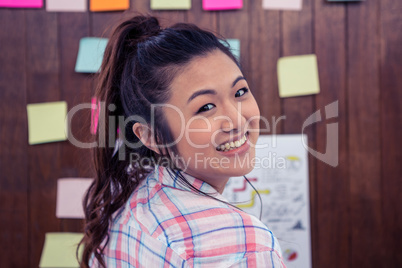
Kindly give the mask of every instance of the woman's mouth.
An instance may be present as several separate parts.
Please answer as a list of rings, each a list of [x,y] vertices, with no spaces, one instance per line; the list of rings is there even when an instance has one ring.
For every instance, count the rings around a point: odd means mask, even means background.
[[[229,142],[222,144],[217,147],[216,146],[216,150],[225,152],[230,151],[237,148],[241,146],[247,141],[248,133],[247,131],[247,133],[243,135],[240,139],[235,141]]]

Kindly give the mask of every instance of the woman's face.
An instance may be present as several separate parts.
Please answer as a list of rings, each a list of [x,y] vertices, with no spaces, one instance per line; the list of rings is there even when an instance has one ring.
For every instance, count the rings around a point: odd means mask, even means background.
[[[172,132],[179,155],[175,157],[181,161],[179,167],[187,173],[210,184],[221,193],[229,177],[245,175],[253,169],[253,160],[255,156],[255,146],[259,133],[259,123],[260,113],[256,102],[240,69],[228,56],[219,50],[216,50],[203,57],[198,57],[192,60],[173,80],[171,87],[171,98],[163,108],[167,122]]]

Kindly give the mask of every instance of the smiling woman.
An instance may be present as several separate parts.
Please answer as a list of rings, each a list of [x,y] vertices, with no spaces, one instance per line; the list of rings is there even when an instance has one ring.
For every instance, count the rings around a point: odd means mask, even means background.
[[[121,138],[124,142],[118,153],[114,154],[115,148],[99,147],[95,149],[95,166],[97,175],[85,198],[86,223],[85,236],[81,243],[84,247],[81,267],[284,267],[280,248],[276,239],[268,228],[256,218],[229,204],[221,194],[229,178],[233,176],[243,176],[251,171],[259,129],[260,114],[257,104],[237,62],[228,48],[213,34],[190,24],[178,24],[162,30],[156,18],[137,16],[118,26],[108,44],[100,72],[96,97],[107,104],[107,116],[99,123],[98,139],[111,140],[118,129],[110,120],[116,116],[123,117],[119,126]]]

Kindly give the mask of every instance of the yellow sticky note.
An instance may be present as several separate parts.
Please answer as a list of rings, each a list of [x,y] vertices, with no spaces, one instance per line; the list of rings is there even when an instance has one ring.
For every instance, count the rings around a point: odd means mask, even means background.
[[[67,102],[63,101],[59,102],[39,103],[27,105],[28,122],[29,138],[29,144],[37,144],[58,141],[67,140],[66,133],[67,133],[66,128]]]
[[[129,0],[90,0],[90,11],[95,11],[93,12],[100,11],[110,11],[123,10],[127,10],[129,7]]]
[[[187,10],[191,8],[191,0],[151,0],[151,9],[156,10]]]
[[[313,55],[308,55],[292,56],[280,58],[277,65],[278,71],[278,76],[279,96],[283,98],[285,97],[300,96],[305,95],[316,94],[320,92],[319,79],[316,55],[312,54]]]
[[[79,233],[47,233],[46,236],[44,246],[42,253],[40,262],[39,267],[43,268],[70,267],[75,267],[79,268],[79,264],[76,258],[76,251],[78,244],[83,237],[83,234]],[[79,256],[80,258],[82,255],[82,251],[83,247],[80,247]]]

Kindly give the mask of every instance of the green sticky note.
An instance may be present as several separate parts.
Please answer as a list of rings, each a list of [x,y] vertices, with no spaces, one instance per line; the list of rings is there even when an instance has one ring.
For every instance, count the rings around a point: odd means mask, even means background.
[[[83,237],[83,234],[79,233],[47,233],[46,236],[44,246],[42,253],[40,262],[39,267],[44,268],[68,267],[75,267],[79,268],[79,264],[76,258],[76,251],[78,244]],[[80,247],[79,256],[82,257],[82,251],[83,247]]]
[[[278,71],[278,76],[279,96],[283,98],[285,97],[300,96],[305,95],[316,94],[320,92],[318,71],[316,55],[302,55],[300,56],[292,56],[280,58],[277,65]]]
[[[86,37],[80,40],[79,49],[75,69],[76,72],[83,73],[95,73],[99,71],[102,62],[105,49],[108,42],[108,38]]]
[[[29,144],[37,144],[58,141],[67,140],[66,133],[67,133],[66,128],[67,102],[63,101],[59,102],[39,103],[27,105],[28,122],[29,138]]]
[[[229,47],[232,53],[237,59],[238,60],[240,60],[240,40],[238,39],[226,39],[226,40],[229,45]]]
[[[187,10],[191,8],[191,0],[151,0],[151,9],[156,10]]]

